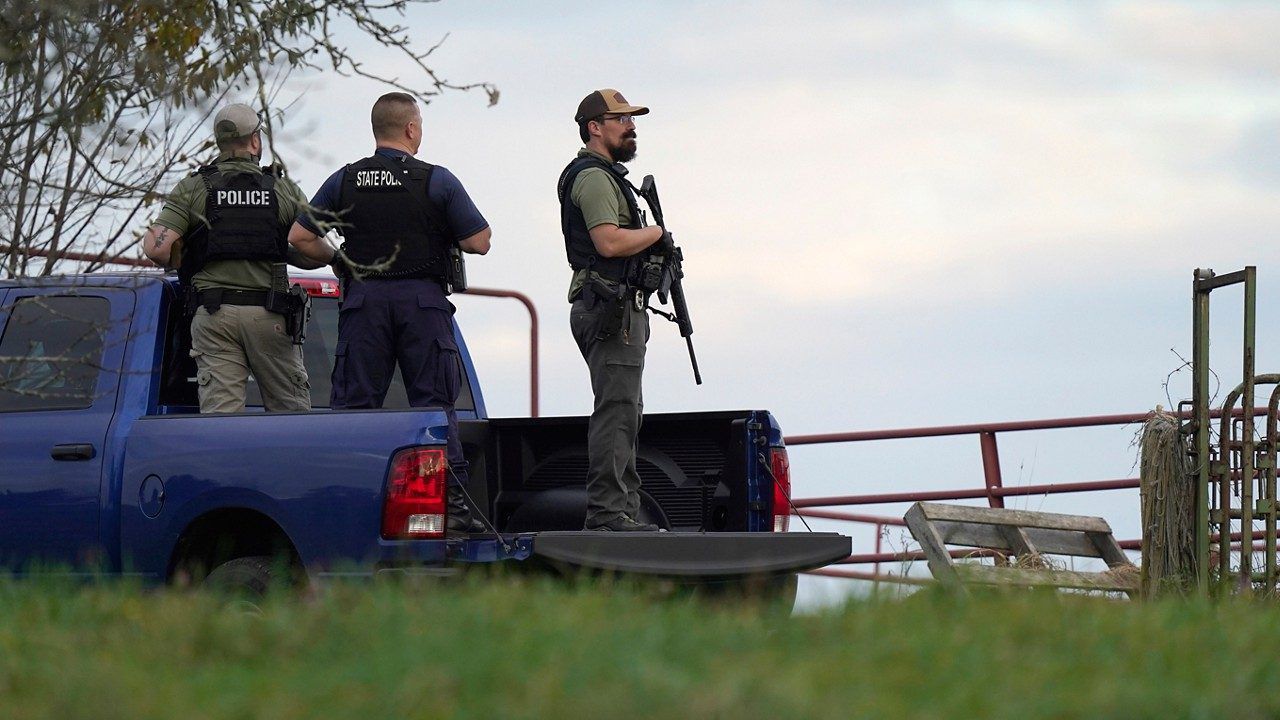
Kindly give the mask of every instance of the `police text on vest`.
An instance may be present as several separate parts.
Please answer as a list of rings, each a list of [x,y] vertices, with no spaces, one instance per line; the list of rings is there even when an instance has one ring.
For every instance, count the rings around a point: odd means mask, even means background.
[[[270,192],[266,190],[217,190],[216,200],[219,205],[242,206],[270,206]]]

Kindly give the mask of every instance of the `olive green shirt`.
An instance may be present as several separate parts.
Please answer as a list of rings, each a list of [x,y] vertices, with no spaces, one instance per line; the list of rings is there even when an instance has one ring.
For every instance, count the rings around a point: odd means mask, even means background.
[[[580,209],[588,230],[603,224],[612,224],[622,227],[628,226],[632,220],[626,200],[619,185],[605,168],[588,167],[577,174],[570,191],[571,202]],[[578,294],[587,281],[590,270],[584,268],[575,272],[572,278],[568,296],[571,302]],[[579,150],[577,157],[594,157],[611,164],[612,160],[585,148]],[[596,274],[595,279],[607,285],[615,285]]]
[[[221,260],[209,262],[193,276],[193,285],[200,290],[217,287],[242,290],[265,290],[271,287],[271,261]],[[155,223],[170,229],[184,237],[200,223],[205,222],[206,186],[198,175],[192,174],[178,183],[168,197]],[[305,196],[297,185],[287,178],[279,178],[276,184],[279,220],[282,227],[289,228],[307,202]],[[220,172],[250,172],[261,175],[261,169],[252,158],[224,156],[214,162]]]

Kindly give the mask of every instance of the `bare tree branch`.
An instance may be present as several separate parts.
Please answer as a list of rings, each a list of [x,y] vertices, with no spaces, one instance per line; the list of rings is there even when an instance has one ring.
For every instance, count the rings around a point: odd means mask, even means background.
[[[269,144],[285,79],[294,71],[327,71],[373,79],[418,96],[425,102],[445,91],[483,89],[491,106],[498,101],[498,90],[488,83],[453,83],[426,64],[448,36],[421,50],[400,21],[411,4],[426,4],[436,0],[236,0],[232,2],[173,3],[166,0],[10,0],[0,7],[0,275],[50,274],[64,267],[64,256],[94,257],[83,266],[91,270],[135,252],[135,241],[142,229],[139,222],[162,198],[160,192],[197,167],[212,149],[206,130],[210,112],[231,93],[254,95],[267,125]],[[358,37],[398,51],[412,75],[383,76],[369,69],[339,38],[354,31]]]

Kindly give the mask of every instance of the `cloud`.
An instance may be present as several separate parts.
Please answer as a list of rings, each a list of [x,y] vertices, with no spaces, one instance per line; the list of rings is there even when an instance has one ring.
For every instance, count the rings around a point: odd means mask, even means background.
[[[679,171],[663,178],[667,212],[688,247],[689,267],[718,294],[747,288],[791,304],[843,302],[911,303],[926,288],[980,287],[979,298],[1027,292],[1068,274],[1111,283],[1131,267],[1194,262],[1207,239],[1188,237],[1186,230],[1228,221],[1239,229],[1275,226],[1276,189],[1241,176],[1239,162],[1223,162],[1244,147],[1267,150],[1265,131],[1280,114],[1275,97],[1254,85],[1254,65],[1270,31],[1240,28],[1250,39],[1220,57],[1207,52],[1180,52],[1179,33],[1191,35],[1204,20],[1222,47],[1225,29],[1260,19],[1258,11],[1188,14],[1161,4],[1133,13],[1110,6],[1016,6],[1017,11],[922,12],[915,6],[900,14],[808,3],[786,11],[751,4],[710,33],[670,38],[675,63],[695,69],[691,82],[663,98],[663,106],[679,108],[677,118],[655,116],[642,127],[642,162]],[[914,57],[941,58],[947,69],[923,67]],[[1159,43],[1136,42],[1142,28],[1163,38]],[[709,96],[703,85],[717,73],[723,78]],[[1275,255],[1269,247],[1253,247],[1260,261]],[[858,53],[876,57],[869,63],[847,63]]]
[[[503,101],[489,110],[474,96],[444,96],[427,110],[426,158],[454,169],[495,228],[494,252],[469,267],[476,285],[519,288],[532,296],[545,316],[544,338],[570,363],[578,362],[562,325],[567,277],[552,183],[578,144],[568,116],[586,89],[614,85],[654,110],[639,126],[641,152],[632,169],[657,175],[669,221],[686,250],[691,299],[707,353],[732,352],[737,338],[751,329],[762,306],[792,319],[797,344],[835,307],[844,312],[932,312],[935,307],[974,311],[993,303],[1033,303],[1047,294],[1097,291],[1151,272],[1178,278],[1195,265],[1273,261],[1277,250],[1264,240],[1280,219],[1273,158],[1280,99],[1265,79],[1275,77],[1276,8],[1258,4],[1192,6],[1166,3],[918,3],[654,3],[646,13],[608,2],[565,11],[559,3],[531,2],[513,6],[449,3],[411,10],[408,21],[424,38],[454,31],[435,59],[449,77],[492,80],[503,90]],[[324,78],[323,90],[306,101],[316,129],[306,141],[328,160],[298,167],[309,190],[337,165],[367,152],[366,110],[349,99],[378,94],[368,83]],[[499,329],[474,328],[503,359],[520,341],[502,341]],[[628,31],[610,33],[606,49],[583,42],[624,17]],[[368,52],[370,66],[391,71],[402,65],[390,52]],[[508,324],[513,338],[523,338],[523,322]]]

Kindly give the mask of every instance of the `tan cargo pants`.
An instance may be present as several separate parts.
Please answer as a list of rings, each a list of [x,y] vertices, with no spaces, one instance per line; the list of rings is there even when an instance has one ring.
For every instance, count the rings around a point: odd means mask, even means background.
[[[303,363],[302,348],[293,344],[285,331],[285,318],[260,306],[222,305],[212,316],[202,307],[198,308],[191,325],[192,345],[191,356],[196,360],[199,402],[201,413],[228,413],[244,411],[248,376],[251,372],[260,389],[265,409],[270,412],[307,411],[311,409],[309,380]]]

